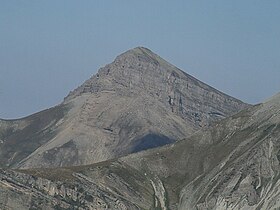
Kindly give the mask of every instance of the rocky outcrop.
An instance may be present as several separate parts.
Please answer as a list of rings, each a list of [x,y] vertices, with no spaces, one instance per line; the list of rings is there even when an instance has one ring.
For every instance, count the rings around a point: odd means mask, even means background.
[[[134,175],[132,170],[130,174],[125,175],[119,174],[118,171],[109,171],[105,168],[98,171],[87,166],[87,171],[74,169],[46,170],[36,171],[35,169],[24,173],[8,170],[6,171],[0,170],[0,209],[18,209],[22,210],[27,209],[88,209],[92,210],[97,209],[113,209],[117,210],[144,209],[153,208],[153,190],[147,184],[147,188],[141,185],[146,183],[145,177],[138,177]],[[128,175],[132,175],[129,179],[125,179]],[[132,169],[125,169],[129,171]],[[142,181],[142,183],[138,182],[136,181]],[[125,197],[123,193],[125,191]]]

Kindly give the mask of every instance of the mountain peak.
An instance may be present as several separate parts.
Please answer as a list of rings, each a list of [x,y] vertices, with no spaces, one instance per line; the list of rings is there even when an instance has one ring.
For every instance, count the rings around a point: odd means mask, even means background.
[[[116,57],[115,61],[118,61],[129,60],[137,63],[143,61],[155,63],[155,62],[158,64],[163,63],[167,63],[166,61],[156,54],[149,49],[145,47],[136,47],[125,52]]]
[[[212,122],[230,115],[248,106],[248,105],[207,85],[185,73],[158,56],[147,48],[137,47],[120,55],[111,63],[98,70],[98,72],[67,96],[63,103],[54,108],[30,117],[21,124],[27,128],[17,131],[18,123],[14,124],[12,128],[7,126],[0,131],[1,139],[7,143],[0,152],[0,165],[13,165],[18,164],[19,167],[52,166],[61,166],[93,163],[173,142],[190,135],[202,127],[209,126]],[[28,150],[33,153],[27,154],[19,153],[14,149],[14,145],[20,145],[18,151],[22,145],[14,142],[25,142],[36,141],[43,138],[38,150],[36,144]],[[9,130],[20,132],[10,136]],[[42,130],[48,126],[49,130]],[[21,157],[25,158],[17,162]],[[31,127],[34,131],[30,132]],[[22,136],[26,137],[23,141]],[[16,159],[13,154],[17,155]]]
[[[130,97],[132,98],[141,95],[145,98],[153,97],[152,98],[159,101],[179,115],[186,116],[186,109],[195,116],[193,120],[201,126],[209,123],[209,118],[222,118],[242,107],[246,107],[246,104],[215,89],[191,76],[169,63],[147,48],[143,47],[136,47],[121,54],[111,63],[99,69],[98,72],[83,84],[68,95],[63,103],[67,103],[71,100],[85,94],[91,94],[109,92],[113,93],[121,97]],[[197,104],[203,101],[199,107]]]
[[[75,90],[71,92],[65,99],[71,99],[83,93],[92,92],[98,92],[104,90],[117,90],[118,93],[120,90],[127,91],[129,88],[130,92],[133,88],[140,87],[145,89],[141,83],[144,83],[152,78],[156,78],[160,77],[162,82],[167,75],[167,74],[171,74],[171,71],[178,72],[173,74],[179,75],[184,73],[169,63],[153,52],[149,49],[144,47],[136,47],[125,52],[117,56],[113,62],[99,69],[97,73]]]
[[[169,63],[153,52],[149,49],[141,46],[129,50],[117,56],[113,62],[99,69],[97,73],[79,87],[70,93],[65,99],[66,102],[85,93],[93,93],[105,91],[113,91],[121,95],[128,95],[141,93],[150,95],[154,97],[159,97],[163,100],[168,101],[172,104],[174,100],[178,100],[183,97],[185,91],[191,94],[194,90],[198,95],[205,94],[205,96],[201,96],[208,98],[211,94],[209,93],[213,92],[221,97],[225,97],[230,101],[235,101],[240,105],[242,102],[224,94],[191,76]],[[215,99],[213,95],[211,100]]]
[[[222,93],[191,76],[169,63],[146,47],[141,47],[141,46],[129,50],[117,56],[113,62],[99,69],[97,73],[79,87],[73,91],[65,98],[65,102],[77,97],[85,93],[93,93],[105,91],[113,91],[121,95],[128,95],[141,93],[150,95],[154,97],[159,97],[163,100],[167,101],[172,104],[174,100],[182,99],[182,93],[188,90],[190,94],[194,91],[203,91],[197,95],[204,94],[208,97],[211,95],[210,92],[214,92],[220,96],[225,97],[231,101],[235,101],[240,105],[242,102]]]
[[[148,54],[146,53],[151,54],[156,54],[154,53],[149,49],[145,47],[141,46],[140,46],[130,49],[123,53],[122,54],[130,53],[135,54]]]
[[[147,63],[148,63],[157,67],[158,69],[160,66],[162,70],[171,69],[178,71],[180,71],[180,70],[162,58],[151,50],[145,47],[136,47],[125,52],[116,57],[117,58],[113,61],[121,66],[124,62],[128,63],[129,62],[131,67],[134,64],[136,64],[135,68],[144,70],[139,68],[140,67],[142,62],[144,65],[142,67],[146,65],[143,63]],[[148,68],[147,70],[152,71],[150,70],[155,70],[156,68]],[[126,70],[132,70],[127,68],[126,68]]]

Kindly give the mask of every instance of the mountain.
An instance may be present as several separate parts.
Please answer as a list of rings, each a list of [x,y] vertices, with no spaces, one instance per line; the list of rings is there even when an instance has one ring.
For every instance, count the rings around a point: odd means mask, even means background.
[[[244,103],[217,90],[201,82],[170,64],[146,48],[139,47],[121,54],[110,64],[100,69],[97,73],[67,96],[62,103],[57,106],[22,119],[8,121],[0,120],[0,167],[5,168],[9,167],[18,168],[51,167],[68,166],[94,163],[118,157],[143,150],[168,144],[189,136],[198,130],[249,106]]]
[[[14,170],[0,170],[0,207],[4,209],[8,207],[22,209],[150,209],[198,209],[202,210],[211,209],[276,209],[280,208],[279,198],[280,194],[280,140],[280,93],[267,101],[244,110],[232,116],[215,123],[209,128],[202,129],[189,138],[158,148],[151,149],[128,155],[118,159],[97,163],[92,165],[63,168]]]

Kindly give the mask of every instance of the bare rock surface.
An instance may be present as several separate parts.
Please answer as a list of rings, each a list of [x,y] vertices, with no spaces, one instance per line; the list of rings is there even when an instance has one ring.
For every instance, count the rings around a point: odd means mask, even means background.
[[[198,130],[208,126],[215,121],[219,120],[249,106],[244,103],[217,90],[201,82],[170,64],[146,48],[139,47],[121,54],[110,64],[100,69],[95,75],[69,94],[61,104],[52,108],[21,119],[8,121],[0,120],[0,167],[9,168],[57,167],[96,163],[143,150],[160,146],[171,143],[189,136]]]

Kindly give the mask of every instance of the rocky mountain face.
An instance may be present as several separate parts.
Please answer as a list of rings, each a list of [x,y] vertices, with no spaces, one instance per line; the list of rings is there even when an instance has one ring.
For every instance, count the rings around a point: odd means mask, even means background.
[[[223,159],[202,174],[184,187],[181,192],[180,197],[179,209],[274,209],[280,209],[280,175],[280,93],[266,102],[253,108],[239,114],[229,119],[225,125],[232,128],[226,131],[226,136],[222,138],[215,148],[218,153],[227,152]],[[216,157],[223,156],[219,153]],[[232,151],[226,148],[232,147]]]
[[[202,129],[190,137],[169,145],[132,154],[118,159],[97,163],[92,165],[49,169],[0,170],[0,208],[5,209],[111,209],[200,209],[280,209],[279,197],[280,169],[280,93],[262,104],[248,108],[232,116],[215,123],[209,128]]]
[[[190,76],[164,60],[146,48],[138,47],[122,54],[116,58],[114,62],[100,69],[94,76],[68,95],[60,105],[27,117],[23,119],[8,121],[0,120],[0,168],[24,168],[69,166],[96,163],[143,150],[168,144],[189,136],[196,131],[249,106],[249,105],[222,93]]]

